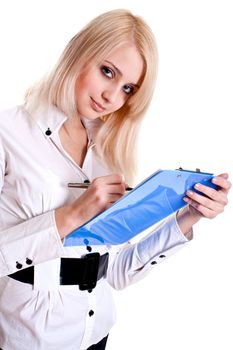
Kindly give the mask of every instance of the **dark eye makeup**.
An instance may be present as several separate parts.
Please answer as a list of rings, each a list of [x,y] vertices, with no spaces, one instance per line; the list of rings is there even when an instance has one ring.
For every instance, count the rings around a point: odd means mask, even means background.
[[[104,75],[105,76],[110,79],[114,78],[116,74],[115,74],[114,70],[107,66],[103,65],[102,67],[101,65],[101,71]],[[129,84],[125,84],[123,87],[123,91],[128,95],[132,94],[136,91],[135,90],[134,86],[133,86]]]
[[[135,92],[135,88],[131,85],[127,84],[123,86],[123,89],[126,94],[133,94]]]
[[[104,75],[109,78],[113,78],[115,75],[114,71],[110,68],[106,66],[101,66],[101,70]]]

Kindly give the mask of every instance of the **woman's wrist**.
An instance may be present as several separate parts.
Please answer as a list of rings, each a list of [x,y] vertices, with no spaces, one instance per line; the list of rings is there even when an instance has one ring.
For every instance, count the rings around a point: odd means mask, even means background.
[[[190,208],[188,205],[177,212],[176,219],[181,231],[188,240],[189,238],[189,240],[193,238],[193,233],[192,229],[193,225],[197,223],[200,220],[201,216],[197,213],[195,214],[190,212]]]
[[[74,210],[73,205],[69,205],[69,206],[59,208],[55,210],[55,219],[57,227],[57,229],[62,240],[65,236],[66,236],[76,228],[82,224],[80,217],[77,212],[77,210]]]

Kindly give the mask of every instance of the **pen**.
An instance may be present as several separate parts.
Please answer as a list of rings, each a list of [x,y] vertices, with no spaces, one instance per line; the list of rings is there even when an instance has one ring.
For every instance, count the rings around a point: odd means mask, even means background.
[[[91,184],[92,183],[68,183],[68,187],[75,188],[87,189]],[[134,188],[128,187],[124,190],[129,191],[130,191]]]

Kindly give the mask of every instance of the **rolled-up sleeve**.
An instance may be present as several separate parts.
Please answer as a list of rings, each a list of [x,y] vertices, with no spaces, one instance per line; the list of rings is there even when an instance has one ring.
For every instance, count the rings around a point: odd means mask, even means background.
[[[116,254],[116,257],[110,265],[108,275],[108,280],[114,289],[122,289],[129,285],[138,281],[147,275],[153,268],[183,247],[189,240],[184,236],[179,227],[176,218],[176,213],[161,223],[156,229],[136,244],[128,244]]]

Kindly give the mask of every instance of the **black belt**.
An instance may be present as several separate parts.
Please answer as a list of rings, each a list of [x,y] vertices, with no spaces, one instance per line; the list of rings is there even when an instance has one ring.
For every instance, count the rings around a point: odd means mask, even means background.
[[[80,290],[90,290],[95,288],[97,281],[106,275],[108,264],[109,253],[102,255],[98,253],[90,253],[81,258],[61,258],[60,275],[60,285],[79,285]],[[12,278],[21,282],[25,283],[34,284],[34,265],[25,269],[21,270],[9,275]]]

